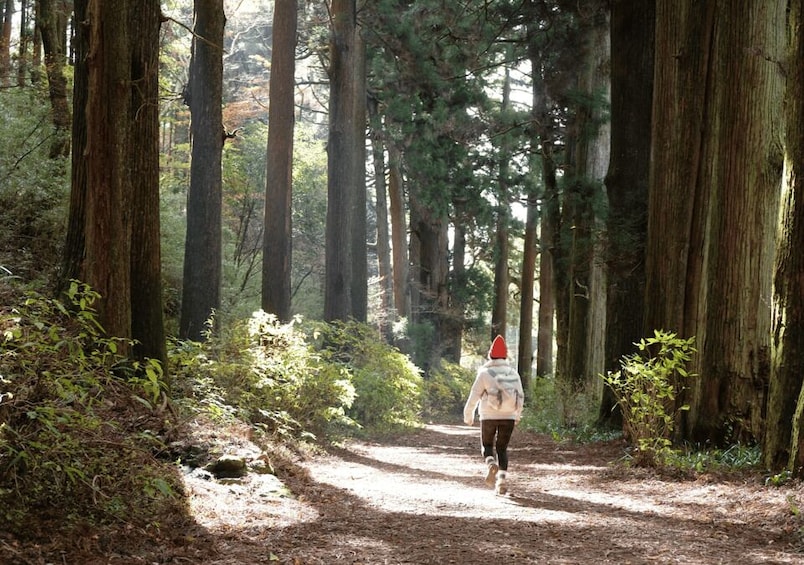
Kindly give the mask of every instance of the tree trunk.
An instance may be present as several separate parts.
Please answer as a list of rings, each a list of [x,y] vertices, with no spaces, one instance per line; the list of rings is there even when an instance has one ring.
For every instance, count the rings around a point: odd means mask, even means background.
[[[292,173],[294,124],[295,56],[297,17],[297,0],[277,0],[274,13],[270,86],[269,132],[267,146],[265,213],[265,224],[263,244],[262,309],[275,315],[283,322],[289,321],[291,314],[292,202]]]
[[[384,340],[388,343],[392,343],[392,329],[396,318],[393,306],[393,284],[391,260],[391,249],[388,216],[388,206],[385,158],[385,150],[382,138],[382,121],[375,98],[370,101],[370,110],[372,126],[372,142],[376,201],[377,249],[380,295],[380,310],[378,314],[380,332]]]
[[[681,338],[694,337],[699,347],[705,343],[699,303],[704,268],[706,262],[704,241],[710,194],[698,180],[704,166],[702,159],[703,134],[710,60],[709,44],[714,22],[714,3],[656,1],[654,93],[652,108],[651,157],[647,238],[645,256],[645,313],[643,333],[649,337],[656,330],[674,332]],[[678,425],[679,437],[687,435],[687,415],[686,411]],[[681,406],[689,401],[687,392],[678,389],[677,404]],[[690,364],[689,371],[699,373],[699,357]]]
[[[159,39],[161,12],[159,0],[139,0],[130,12],[132,35],[132,51],[130,88],[132,103],[129,110],[130,133],[129,158],[131,181],[131,215],[132,229],[131,262],[132,283],[131,292],[131,336],[136,342],[133,349],[134,355],[141,360],[147,358],[159,360],[166,368],[167,358],[163,312],[160,237],[159,146]]]
[[[784,28],[786,1],[776,0],[762,3],[727,3],[718,5],[712,43],[711,90],[707,107],[709,112],[704,131],[709,132],[704,146],[703,163],[707,164],[701,180],[710,194],[711,204],[708,221],[706,287],[702,292],[707,306],[704,321],[706,338],[701,347],[701,386],[695,390],[690,414],[693,440],[718,444],[759,441],[762,434],[768,376],[770,371],[771,297],[775,233],[783,159],[781,150],[783,77],[775,61],[781,60],[783,37],[777,30]]]
[[[602,120],[601,98],[608,99],[606,70],[608,66],[608,20],[603,15],[602,7],[598,6],[599,13],[589,23],[585,33],[584,61],[579,73],[578,87],[587,99],[577,107],[568,162],[568,184],[564,205],[563,238],[569,245],[568,314],[568,322],[566,372],[561,375],[571,392],[583,392],[599,385],[596,376],[602,369],[602,344],[600,340],[604,334],[604,290],[597,239],[598,223],[595,209],[603,197],[601,184],[608,164],[608,127]]]
[[[491,342],[498,334],[507,337],[507,308],[509,296],[509,276],[508,272],[510,208],[508,200],[508,176],[510,168],[508,164],[510,157],[507,145],[504,140],[499,147],[500,156],[498,163],[498,189],[497,194],[495,242],[494,249],[494,300],[491,319],[491,331],[489,339]],[[501,107],[500,111],[503,116],[510,110],[510,72],[506,67]]]
[[[17,84],[20,88],[27,86],[28,71],[30,63],[29,45],[33,43],[32,39],[33,27],[31,24],[31,19],[30,8],[27,0],[20,0],[20,22],[19,45],[17,59]]]
[[[69,130],[72,118],[70,112],[67,91],[67,82],[64,73],[64,66],[66,59],[66,55],[63,50],[68,15],[67,11],[68,7],[61,0],[39,0],[39,16],[38,27],[41,33],[45,64],[49,90],[55,134],[51,147],[50,154],[51,158],[65,157],[70,154],[70,134]]]
[[[461,362],[466,304],[462,293],[450,292],[448,298],[448,308],[445,314],[445,323],[447,327],[444,333],[443,357],[450,362],[457,364]],[[452,229],[453,233],[451,283],[450,288],[466,288],[466,228],[466,207],[463,199],[458,198],[453,200],[454,218]]]
[[[74,5],[75,22],[79,22],[74,31],[73,47],[75,60],[74,67],[72,133],[71,144],[72,148],[71,163],[71,187],[68,220],[62,266],[58,279],[58,291],[63,292],[69,288],[69,281],[83,277],[85,253],[85,238],[87,183],[87,163],[86,158],[87,134],[87,120],[86,111],[88,96],[88,77],[89,27],[86,18],[88,0],[75,0]]]
[[[190,106],[192,151],[188,200],[181,314],[179,336],[184,339],[203,340],[208,329],[207,322],[220,306],[220,292],[222,273],[222,219],[222,149],[225,137],[222,121],[222,51],[225,22],[222,0],[194,0],[195,21],[189,83],[186,102]]]
[[[555,163],[552,150],[552,140],[548,135],[540,134],[542,175],[544,186],[544,193],[540,217],[539,245],[540,249],[539,272],[539,298],[536,373],[539,378],[554,374],[553,345],[556,340],[556,308],[557,286],[561,278],[555,267],[556,254],[558,249],[557,232],[560,221],[560,208]]]
[[[611,6],[611,158],[605,182],[609,205],[607,228],[607,265],[608,283],[605,371],[619,371],[622,357],[634,352],[634,344],[645,336],[642,328],[644,308],[645,278],[644,270],[650,157],[651,109],[653,90],[653,55],[655,8],[654,1],[630,0],[616,0]],[[622,419],[611,390],[605,386],[601,403],[599,423],[611,427],[621,427]]]
[[[780,114],[781,77],[774,61],[779,59],[779,29],[784,21],[784,2],[712,5],[707,3],[658,1],[657,10],[651,184],[646,255],[646,334],[658,329],[676,332],[681,337],[695,336],[699,354],[688,369],[702,376],[690,382],[690,390],[677,400],[692,405],[682,424],[680,438],[716,444],[738,440],[754,441],[760,438],[769,364],[771,274],[781,163],[777,118]]]
[[[328,197],[326,243],[325,319],[329,321],[354,319],[360,321],[366,321],[367,295],[365,165],[365,95],[363,50],[356,19],[356,0],[334,0],[331,7],[332,13],[330,43],[331,55],[328,160]]]
[[[122,2],[90,2],[86,11],[90,37],[88,59],[89,73],[87,111],[87,142],[86,259],[83,280],[102,296],[97,307],[100,323],[109,335],[125,338],[131,337],[131,304],[130,256],[131,226],[128,212],[130,205],[130,177],[128,173],[128,145],[130,101],[130,74],[131,60],[128,21],[128,3]]]
[[[10,86],[11,66],[11,57],[10,53],[12,32],[13,24],[12,20],[14,11],[14,0],[5,0],[4,5],[2,27],[2,35],[0,35],[0,86],[6,87]]]
[[[804,469],[804,451],[802,427],[802,412],[804,408],[804,278],[804,162],[804,28],[804,0],[792,0],[788,5],[788,37],[790,42],[786,58],[785,145],[785,170],[774,277],[773,344],[771,366],[771,377],[764,439],[762,443],[764,467],[775,471],[785,467],[800,478]]]
[[[528,189],[526,220],[524,236],[521,281],[521,290],[519,336],[517,367],[526,397],[530,397],[530,384],[532,379],[533,355],[533,319],[535,296],[534,288],[537,256],[539,210],[538,205],[538,195],[535,183],[531,183]],[[537,165],[537,158],[531,160],[533,165]]]
[[[417,191],[412,185],[409,190],[410,214],[410,255],[412,291],[413,323],[429,325],[433,333],[432,338],[427,345],[428,354],[426,358],[417,360],[427,374],[428,370],[443,355],[445,317],[448,310],[448,280],[449,270],[448,219],[421,202]]]
[[[410,318],[408,258],[407,228],[405,220],[405,201],[402,177],[400,170],[400,159],[399,152],[392,144],[388,146],[389,157],[389,208],[391,228],[393,275],[394,307],[398,316]]]

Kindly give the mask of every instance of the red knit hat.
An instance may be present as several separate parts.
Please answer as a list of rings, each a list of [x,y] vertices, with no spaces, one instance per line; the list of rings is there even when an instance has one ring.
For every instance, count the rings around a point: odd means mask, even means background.
[[[493,341],[488,355],[489,359],[503,359],[507,358],[507,347],[505,341],[501,335],[497,335]]]

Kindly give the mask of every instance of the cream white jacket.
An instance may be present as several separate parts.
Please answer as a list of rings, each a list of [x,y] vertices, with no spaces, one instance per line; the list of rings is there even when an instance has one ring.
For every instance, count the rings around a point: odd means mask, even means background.
[[[522,413],[524,394],[520,376],[514,368],[510,366],[506,359],[491,359],[480,367],[464,408],[464,422],[468,425],[472,425],[474,421],[475,409],[479,407],[480,420],[491,419],[511,419],[518,422]],[[499,410],[489,399],[489,391],[499,389],[505,386],[517,389],[520,400],[515,410]],[[494,376],[489,370],[493,370]]]

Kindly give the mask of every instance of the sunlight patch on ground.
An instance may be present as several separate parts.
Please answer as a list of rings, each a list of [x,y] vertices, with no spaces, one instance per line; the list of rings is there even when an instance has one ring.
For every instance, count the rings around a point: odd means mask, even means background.
[[[340,488],[346,488],[350,494],[359,498],[364,503],[375,508],[383,508],[381,501],[394,500],[395,510],[405,514],[451,516],[465,518],[505,518],[506,507],[522,505],[516,498],[496,496],[493,489],[485,484],[480,474],[476,475],[476,482],[472,487],[455,482],[455,470],[451,471],[452,475],[445,475],[435,487],[422,491],[422,479],[414,474],[379,470],[366,465],[353,464],[345,465],[341,464],[336,467],[311,469],[314,480]],[[569,512],[539,508],[534,515],[534,520],[548,522],[568,522],[577,518]],[[432,483],[434,478],[430,477],[425,482]]]
[[[621,493],[610,494],[597,492],[586,492],[575,489],[546,489],[544,492],[551,495],[580,501],[591,504],[618,508],[624,510],[641,513],[650,512],[657,514],[670,514],[674,513],[675,509],[673,505],[661,504],[655,504],[647,501],[628,498],[623,497]]]
[[[241,482],[225,484],[216,480],[185,476],[184,481],[191,513],[199,524],[211,530],[220,531],[236,528],[242,528],[245,523],[249,527],[281,527],[290,523],[309,522],[319,519],[319,513],[309,505],[282,494],[275,484],[279,480],[271,475],[252,474]],[[266,506],[272,511],[266,512]]]
[[[522,468],[529,470],[537,470],[552,474],[563,471],[570,473],[576,473],[580,471],[597,472],[605,471],[606,466],[573,464],[569,463],[563,464],[550,463],[552,464],[533,464],[523,465]]]

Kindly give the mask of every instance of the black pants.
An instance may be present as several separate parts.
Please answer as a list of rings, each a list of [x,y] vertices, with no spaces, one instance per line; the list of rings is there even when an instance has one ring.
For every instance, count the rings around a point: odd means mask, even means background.
[[[515,425],[515,421],[510,419],[481,420],[481,438],[482,454],[484,458],[494,455],[494,450],[496,447],[497,461],[500,470],[507,471],[508,461],[507,448],[511,438]]]

